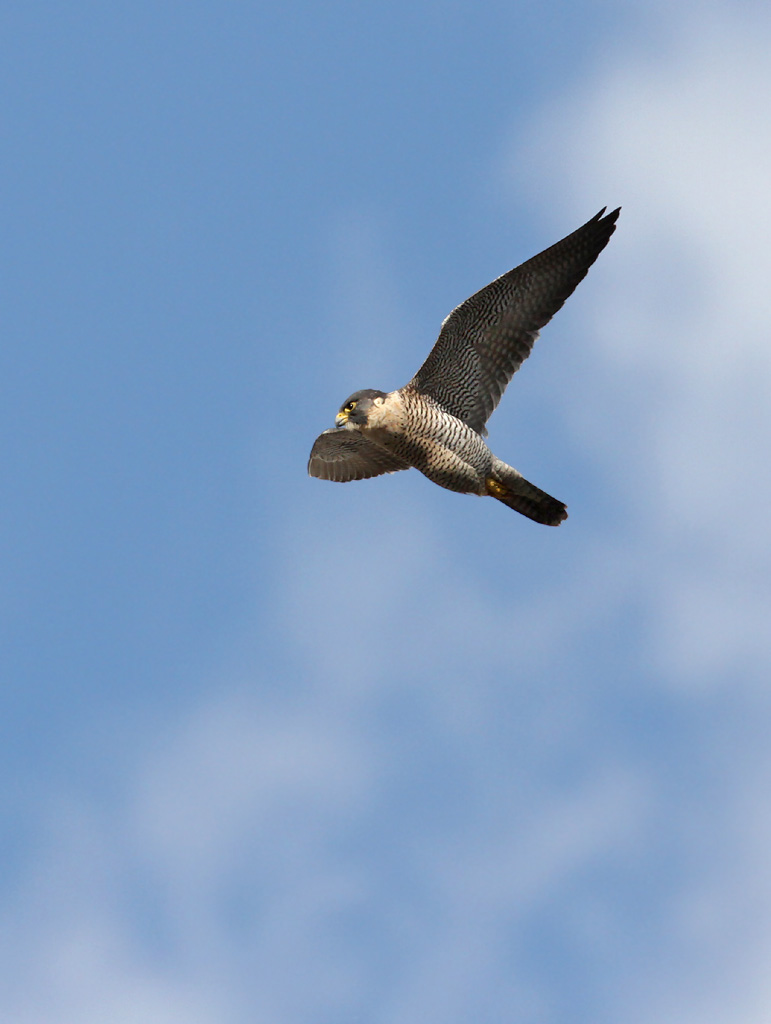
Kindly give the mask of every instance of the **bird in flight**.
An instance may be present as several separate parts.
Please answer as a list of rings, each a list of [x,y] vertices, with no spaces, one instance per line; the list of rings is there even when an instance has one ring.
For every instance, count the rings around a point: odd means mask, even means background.
[[[481,289],[452,311],[443,323],[437,341],[420,369],[404,387],[388,393],[368,388],[354,393],[340,406],[335,427],[324,431],[313,444],[308,466],[310,476],[338,482],[368,478],[414,467],[440,486],[458,492],[490,496],[538,523],[557,526],[567,517],[566,505],[530,483],[518,471],[495,456],[485,442],[486,424],[514,373],[528,356],[539,333],[573,292],[614,233],[620,208],[606,215],[605,208],[576,231]]]

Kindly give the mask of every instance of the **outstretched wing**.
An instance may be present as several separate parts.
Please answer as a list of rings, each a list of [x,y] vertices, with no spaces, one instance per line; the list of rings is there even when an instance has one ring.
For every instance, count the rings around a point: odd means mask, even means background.
[[[339,482],[363,479],[410,468],[408,463],[368,439],[357,431],[337,428],[325,430],[316,440],[311,451],[308,467],[309,476]]]
[[[498,403],[510,379],[530,353],[539,331],[561,307],[587,273],[614,231],[619,208],[604,217],[604,208],[583,226],[549,248],[500,277],[458,306],[445,320],[438,339],[426,360],[408,386],[435,399],[445,409],[481,433],[486,433],[484,425]]]

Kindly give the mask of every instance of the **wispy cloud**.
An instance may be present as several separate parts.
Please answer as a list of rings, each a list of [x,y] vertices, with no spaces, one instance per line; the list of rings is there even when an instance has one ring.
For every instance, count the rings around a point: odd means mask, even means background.
[[[771,166],[771,139],[764,127],[771,83],[765,52],[770,33],[767,17],[715,8],[704,19],[672,19],[676,37],[659,51],[610,59],[604,73],[572,102],[544,114],[527,148],[538,170],[552,179],[554,194],[567,196],[566,206],[590,209],[598,194],[625,205],[612,256],[592,271],[603,292],[581,354],[605,390],[614,378],[621,398],[570,392],[576,427],[584,432],[589,449],[602,453],[605,475],[622,488],[641,519],[635,525],[646,539],[644,559],[658,561],[655,599],[661,620],[657,634],[660,670],[704,678],[719,676],[728,683],[730,666],[761,667],[771,596],[767,584],[770,553],[763,512],[771,497],[766,464],[771,430],[767,396],[771,382],[771,302],[765,274],[771,213],[766,184]],[[629,401],[634,409],[634,447],[631,459],[608,428],[609,412],[627,429]]]

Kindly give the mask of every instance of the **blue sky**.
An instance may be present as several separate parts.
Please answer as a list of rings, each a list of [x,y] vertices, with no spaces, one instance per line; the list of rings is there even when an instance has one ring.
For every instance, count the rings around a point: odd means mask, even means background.
[[[4,219],[2,393],[2,783],[0,1017],[22,1024],[151,1021],[155,1024],[408,1024],[422,1022],[765,1024],[771,1012],[770,711],[768,481],[771,300],[768,285],[771,18],[759,3],[421,3],[408,4],[6,3],[0,18]],[[309,446],[353,389],[400,387],[422,362],[450,308],[493,278],[568,233],[605,205],[623,207],[618,231],[585,282],[545,332],[489,424],[493,450],[570,507],[560,530],[541,528],[493,502],[449,494],[413,472],[340,487],[304,475]]]

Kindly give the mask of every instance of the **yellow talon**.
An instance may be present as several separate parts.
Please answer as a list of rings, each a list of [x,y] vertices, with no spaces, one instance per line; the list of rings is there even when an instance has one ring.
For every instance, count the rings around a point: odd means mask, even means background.
[[[487,477],[485,481],[488,495],[498,498],[502,498],[507,497],[509,493],[506,487],[492,477]]]

